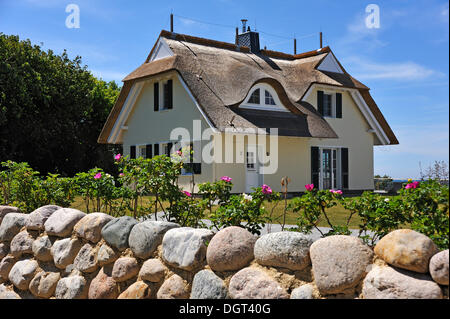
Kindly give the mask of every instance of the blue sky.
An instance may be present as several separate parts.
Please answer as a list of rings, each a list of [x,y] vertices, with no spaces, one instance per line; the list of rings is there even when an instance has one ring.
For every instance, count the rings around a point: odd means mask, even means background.
[[[23,39],[28,38],[35,44],[43,43],[43,47],[59,53],[66,49],[71,57],[81,55],[84,63],[96,75],[106,80],[119,81],[143,62],[154,44],[161,29],[169,29],[169,16],[172,11],[175,15],[175,32],[184,33],[234,43],[234,26],[239,26],[241,18],[247,18],[250,26],[260,32],[261,47],[266,45],[268,49],[293,53],[293,36],[297,38],[297,52],[317,49],[319,45],[318,32],[322,31],[324,35],[324,45],[329,45],[348,72],[371,88],[371,93],[400,141],[399,146],[375,147],[375,173],[386,174],[396,178],[419,177],[419,161],[425,168],[436,160],[449,160],[449,1],[430,0],[362,1],[345,0],[287,1],[212,0],[208,1],[166,1],[70,0],[0,0],[0,32],[19,35]],[[369,29],[365,26],[366,6],[373,3],[380,7],[380,29]],[[72,3],[80,7],[80,29],[70,29],[65,26],[66,6]]]

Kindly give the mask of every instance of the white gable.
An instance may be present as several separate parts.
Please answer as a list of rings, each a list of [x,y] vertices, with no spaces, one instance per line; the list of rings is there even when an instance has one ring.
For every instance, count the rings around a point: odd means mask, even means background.
[[[154,51],[151,56],[149,62],[157,60],[174,55],[173,52],[167,44],[165,40],[161,38],[159,39]]]
[[[339,65],[334,56],[332,53],[329,53],[321,63],[318,67],[317,69],[323,71],[333,72],[338,73],[344,73],[342,69]]]

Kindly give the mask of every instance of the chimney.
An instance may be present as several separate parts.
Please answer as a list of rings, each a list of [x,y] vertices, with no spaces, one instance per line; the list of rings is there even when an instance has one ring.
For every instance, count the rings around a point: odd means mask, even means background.
[[[240,34],[236,33],[236,44],[239,46],[248,46],[251,52],[256,54],[260,52],[259,33],[252,31],[251,32],[250,26],[248,26],[246,31],[246,25],[247,21],[246,19],[242,19],[242,33]]]

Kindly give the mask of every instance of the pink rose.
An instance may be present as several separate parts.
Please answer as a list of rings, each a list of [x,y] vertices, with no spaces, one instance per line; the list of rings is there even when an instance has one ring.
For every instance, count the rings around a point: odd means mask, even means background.
[[[119,176],[122,177],[126,175],[124,173],[120,173]]]
[[[221,180],[225,181],[226,182],[231,182],[232,180],[232,178],[227,176],[223,176],[222,178],[221,176]]]
[[[116,161],[120,160],[121,158],[121,154],[120,153],[118,154],[114,157]]]
[[[267,195],[272,194],[272,190],[268,185],[264,184],[262,186],[262,193]]]
[[[94,177],[94,179],[99,179],[103,176],[102,175],[101,173],[97,173]]]
[[[177,151],[176,154],[180,156],[182,155],[182,152],[181,151]]]
[[[187,191],[183,191],[184,194],[189,197],[192,197],[191,193]]]
[[[308,184],[306,185],[305,186],[306,190],[308,191],[312,191],[314,188],[314,184]]]

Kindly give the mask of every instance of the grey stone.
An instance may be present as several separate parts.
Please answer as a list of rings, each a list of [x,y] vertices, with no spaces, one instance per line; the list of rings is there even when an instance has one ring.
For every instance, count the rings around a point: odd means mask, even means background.
[[[132,229],[129,236],[128,242],[131,249],[134,255],[142,259],[146,259],[149,258],[161,243],[164,235],[168,230],[173,228],[180,227],[180,225],[175,223],[170,222],[158,221],[145,221],[135,225]]]
[[[130,279],[138,275],[139,270],[139,266],[135,258],[129,257],[123,257],[118,259],[117,259],[114,264],[112,271],[112,278],[117,282],[122,282]]]
[[[139,222],[132,217],[126,216],[125,216],[112,220],[105,225],[102,229],[101,233],[106,242],[111,246],[116,248],[122,251],[128,248],[128,241],[129,235],[134,225],[135,225]]]
[[[291,294],[290,299],[313,299],[313,286],[310,284],[306,284],[292,290]]]
[[[15,213],[11,212],[4,216],[3,220],[0,226],[0,241],[11,241],[15,235],[16,235],[20,232],[21,228],[25,226],[29,217],[25,214],[19,213]]]
[[[44,298],[50,298],[54,293],[56,289],[57,284],[60,278],[60,274],[57,272],[48,272],[42,271],[37,273],[30,283],[29,288],[30,291],[34,296]]]
[[[225,285],[224,281],[211,271],[209,270],[203,270],[195,274],[192,285],[190,299],[226,299],[228,295],[228,291]]]
[[[17,261],[13,256],[9,255],[6,255],[0,262],[0,278],[4,280],[8,279],[8,276],[11,269],[16,262]]]
[[[310,265],[309,249],[313,241],[303,234],[295,232],[283,231],[264,235],[256,241],[254,249],[255,260],[261,265],[286,268],[293,270],[301,270]]]
[[[70,236],[76,223],[83,218],[86,214],[76,209],[68,208],[62,208],[55,211],[47,220],[44,225],[47,235],[62,237]]]
[[[27,259],[16,262],[9,273],[8,278],[10,282],[14,284],[14,286],[21,290],[27,290],[30,282],[33,278],[36,271],[38,267],[38,263],[34,260]]]
[[[106,244],[102,244],[98,251],[97,256],[97,261],[101,267],[102,266],[113,262],[119,257],[120,254]]]
[[[0,225],[2,222],[3,217],[10,213],[21,213],[20,209],[16,207],[3,205],[0,205]]]
[[[365,299],[442,299],[442,292],[439,286],[432,279],[429,275],[414,272],[398,268],[395,268],[387,266],[375,266],[367,275],[363,283],[362,293]]]
[[[437,247],[430,238],[418,232],[408,229],[399,229],[391,232],[380,240],[377,244],[374,249],[375,254],[377,255],[390,265],[401,268],[422,273],[427,273],[429,269],[429,262],[431,257],[439,251]]]
[[[21,299],[21,297],[16,293],[12,290],[8,289],[4,284],[0,284],[0,299]]]
[[[74,261],[74,267],[77,269],[82,272],[89,273],[93,272],[98,269],[97,257],[96,259],[97,250],[89,244],[85,244],[80,250],[77,255]]]
[[[56,299],[86,299],[88,294],[88,286],[86,280],[81,276],[71,276],[60,279],[58,283],[55,291],[55,295]]]
[[[166,273],[168,269],[167,268],[160,260],[155,258],[156,259],[149,259],[144,262],[139,272],[139,277],[143,280],[145,280],[153,282],[159,282],[164,278]]]
[[[114,217],[100,212],[91,213],[82,218],[74,227],[74,231],[76,235],[89,241],[93,243],[98,243],[101,239],[101,231],[104,226],[109,222],[114,219]]]
[[[39,208],[33,211],[33,212],[29,214],[29,220],[28,220],[26,225],[27,229],[32,230],[44,230],[44,225],[47,220],[56,210],[61,209],[61,207],[56,205],[47,205]]]
[[[68,265],[72,264],[79,251],[81,248],[81,242],[77,239],[66,238],[59,240],[55,241],[51,249],[51,251],[55,265],[61,269],[65,269]]]
[[[371,249],[362,242],[359,238],[341,235],[336,235],[319,239],[310,246],[310,253],[312,264],[312,268],[316,285],[321,294],[336,294],[353,287],[357,285],[367,272],[368,267],[371,263],[373,258],[373,253]]]
[[[159,289],[157,293],[157,299],[189,299],[189,293],[187,285],[183,279],[178,275],[174,274],[163,283]]]
[[[221,230],[213,237],[208,246],[206,257],[208,265],[215,271],[232,271],[241,269],[249,264],[254,256],[254,245],[257,238],[244,228],[235,226],[230,227],[227,227]]]
[[[188,227],[181,228],[175,228],[168,230],[164,236],[162,245],[163,249],[162,257],[167,264],[184,270],[191,271],[204,265],[206,260],[206,242],[210,240],[214,236],[213,232],[207,229],[196,229]]]
[[[430,259],[430,263],[429,267],[430,273],[434,281],[442,285],[449,285],[449,250],[447,249],[436,254]]]
[[[42,261],[49,261],[53,260],[53,255],[52,257],[51,250],[52,244],[48,236],[42,236],[33,241],[32,248],[32,250],[36,259]]]
[[[32,252],[32,244],[33,246],[34,238],[25,230],[20,232],[12,239],[12,240],[10,244],[10,253],[15,257],[19,257],[24,254],[31,254]]]
[[[254,268],[244,268],[238,272],[231,278],[229,286],[229,294],[234,299],[288,299],[289,297],[285,289],[280,286],[279,283],[262,271]]]
[[[0,243],[0,259],[1,259],[7,255],[9,251],[9,247],[7,243]]]

